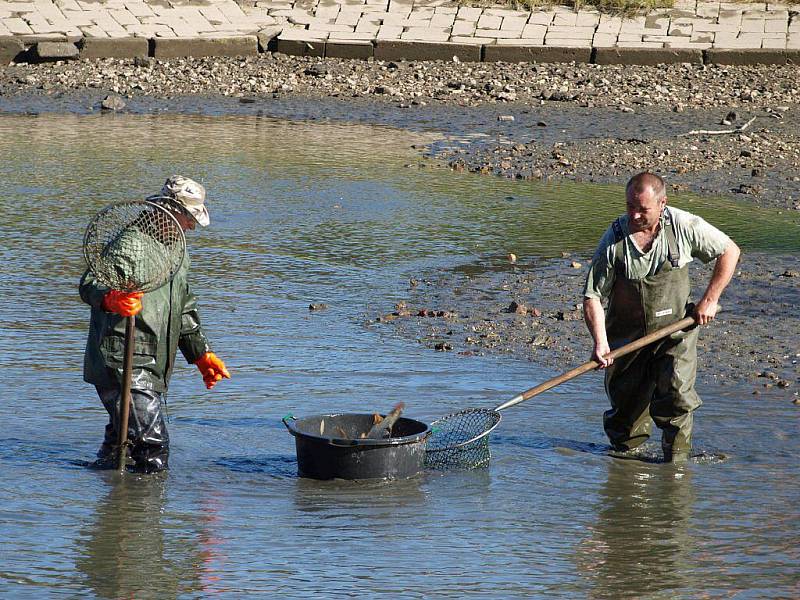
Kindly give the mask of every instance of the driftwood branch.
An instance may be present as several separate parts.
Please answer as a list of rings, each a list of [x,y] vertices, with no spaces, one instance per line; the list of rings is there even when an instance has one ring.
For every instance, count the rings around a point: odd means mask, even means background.
[[[752,118],[737,128],[726,130],[694,130],[678,135],[678,137],[685,137],[695,135],[719,135],[740,133],[750,126],[755,121],[757,117],[752,117]]]

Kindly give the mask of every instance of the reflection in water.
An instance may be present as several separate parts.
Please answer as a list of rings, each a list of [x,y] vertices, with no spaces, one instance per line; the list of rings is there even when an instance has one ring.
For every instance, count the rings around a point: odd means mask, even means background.
[[[199,518],[180,515],[177,521],[165,508],[167,493],[167,476],[119,476],[108,473],[108,492],[97,505],[92,523],[81,532],[78,539],[84,543],[77,561],[77,569],[83,576],[87,585],[101,598],[123,598],[152,599],[173,598],[188,592],[212,592],[219,589],[216,573],[221,562],[219,549],[221,544],[212,531],[217,512],[214,498],[202,500]]]
[[[594,598],[622,598],[661,597],[658,593],[686,589],[692,540],[688,531],[694,497],[690,470],[684,467],[669,465],[656,466],[636,461],[610,459],[608,463],[608,478],[601,490],[596,524],[588,526],[590,536],[577,546],[579,571],[591,579]]]

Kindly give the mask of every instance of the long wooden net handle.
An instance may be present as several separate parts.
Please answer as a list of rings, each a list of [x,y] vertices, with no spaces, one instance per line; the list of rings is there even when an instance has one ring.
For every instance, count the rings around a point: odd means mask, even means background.
[[[498,406],[495,410],[500,411],[520,403],[587,372],[598,368],[602,363],[592,360],[540,384],[520,394]],[[687,327],[695,323],[695,318],[687,317],[681,320],[657,330],[623,346],[607,354],[607,358],[615,359],[630,353]]]

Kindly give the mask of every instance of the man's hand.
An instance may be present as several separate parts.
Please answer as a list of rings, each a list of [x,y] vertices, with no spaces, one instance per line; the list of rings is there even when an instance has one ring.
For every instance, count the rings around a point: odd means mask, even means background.
[[[693,316],[698,324],[705,325],[713,321],[719,309],[719,306],[717,302],[707,298],[703,298],[696,304]]]
[[[212,352],[207,352],[194,363],[197,366],[201,373],[207,389],[211,389],[219,381],[223,378],[230,378],[230,374],[226,368],[224,362],[220,359]]]
[[[609,367],[614,362],[613,358],[605,358],[611,351],[609,346],[606,342],[602,344],[595,344],[591,359],[601,364],[600,365],[600,369]]]
[[[142,310],[142,304],[141,300],[143,296],[143,292],[127,292],[116,290],[111,290],[105,294],[102,304],[102,309],[108,312],[112,312],[124,317],[129,317],[134,316]]]

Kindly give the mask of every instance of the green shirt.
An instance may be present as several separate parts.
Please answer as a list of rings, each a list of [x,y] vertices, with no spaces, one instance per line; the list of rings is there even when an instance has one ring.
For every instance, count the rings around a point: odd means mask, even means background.
[[[701,218],[686,211],[669,206],[665,211],[669,213],[675,232],[679,253],[679,267],[683,267],[696,257],[706,264],[724,253],[730,241],[728,236]],[[668,258],[668,243],[664,228],[664,214],[661,218],[661,227],[648,252],[642,252],[635,243],[629,229],[629,218],[626,213],[619,220],[624,238],[620,241],[623,261],[627,277],[632,280],[640,280],[657,273]],[[593,259],[584,288],[584,297],[599,299],[608,298],[614,283],[614,261],[616,241],[613,227],[609,227],[601,239]]]

